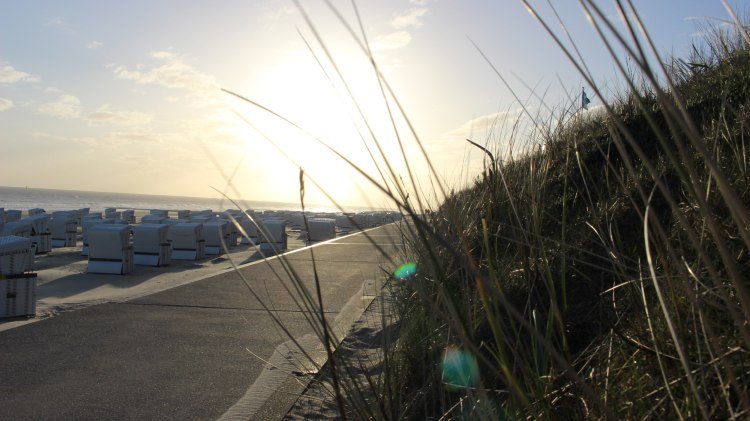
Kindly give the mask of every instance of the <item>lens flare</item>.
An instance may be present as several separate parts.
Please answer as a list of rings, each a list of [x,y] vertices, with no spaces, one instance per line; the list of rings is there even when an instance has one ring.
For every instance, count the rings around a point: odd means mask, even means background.
[[[412,263],[406,263],[398,268],[394,273],[394,278],[401,280],[405,280],[409,279],[415,275],[416,271],[416,264]]]
[[[471,387],[475,384],[479,376],[479,371],[477,361],[473,355],[465,351],[452,347],[446,349],[442,364],[442,374],[443,382],[448,390],[459,390]]]

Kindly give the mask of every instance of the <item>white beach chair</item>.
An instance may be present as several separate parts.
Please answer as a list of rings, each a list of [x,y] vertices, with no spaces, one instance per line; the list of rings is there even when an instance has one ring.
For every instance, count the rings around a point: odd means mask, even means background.
[[[311,218],[307,220],[308,232],[308,241],[322,241],[335,238],[336,234],[335,227],[335,220],[330,218]]]
[[[128,224],[135,224],[135,211],[133,210],[124,210],[122,211],[121,212],[121,218],[126,221],[127,221]]]
[[[51,215],[52,219],[77,219],[78,211],[72,210],[64,210],[62,211],[53,211]]]
[[[87,273],[127,274],[133,272],[133,248],[130,243],[130,235],[131,229],[129,225],[109,224],[98,224],[88,228],[89,254]]]
[[[354,215],[353,219],[357,226],[361,229],[369,228],[372,227],[372,223],[373,219],[372,214],[368,213],[361,212]]]
[[[21,220],[16,220],[8,222],[4,225],[3,229],[0,235],[10,235],[22,237],[31,237],[32,233],[32,225],[29,221]]]
[[[33,270],[33,264],[34,258],[32,242],[30,238],[11,235],[0,236],[0,275],[18,275]]]
[[[171,226],[177,225],[178,224],[192,222],[188,220],[169,218],[165,218],[162,223]]]
[[[259,231],[257,225],[249,218],[245,217],[238,220],[240,226],[244,232],[244,234],[241,234],[239,240],[241,244],[258,244]]]
[[[217,220],[204,223],[203,226],[203,232],[205,240],[205,253],[208,255],[218,255],[223,254],[227,251],[224,247],[229,247],[230,237],[230,230],[231,230],[229,221],[223,220]]]
[[[114,219],[107,219],[97,218],[97,215],[94,214],[90,215],[85,215],[83,218],[81,227],[82,229],[82,256],[89,256],[89,236],[88,234],[91,228],[98,225],[105,224],[110,225],[114,224]]]
[[[21,219],[21,214],[23,213],[19,210],[8,209],[10,210],[5,210],[5,223],[7,223],[17,221]]]
[[[104,218],[111,219],[125,219],[123,218],[122,217],[122,213],[116,210],[116,208],[105,208],[104,213]]]
[[[287,251],[286,220],[276,219],[271,219],[262,221],[259,240],[259,248],[262,254],[266,255],[270,255]]]
[[[298,231],[305,229],[304,220],[304,214],[301,212],[289,212],[284,215],[284,219],[288,222],[288,225],[291,230]]]
[[[199,223],[191,223],[178,224],[171,226],[168,232],[167,237],[172,247],[172,259],[177,260],[196,260],[203,259],[205,255],[205,241],[203,238],[203,225]]]
[[[0,237],[0,317],[34,316],[36,311],[36,274],[30,272],[33,268],[33,246],[29,238],[13,236]]]
[[[37,275],[34,273],[26,273],[19,275],[10,275],[4,276],[5,279],[0,282],[0,297],[4,297],[0,302],[0,318],[25,316],[32,317],[36,316],[36,297]]]
[[[338,215],[334,218],[336,227],[343,233],[347,233],[353,230],[355,227],[352,217],[352,214],[345,214],[341,215]]]
[[[226,221],[228,224],[228,239],[227,244],[229,248],[233,248],[237,246],[238,241],[241,235],[238,225],[240,221],[246,218],[239,210],[236,214],[232,214],[231,218],[222,219],[222,221]]]
[[[170,211],[166,210],[156,209],[152,209],[149,211],[149,215],[159,216],[165,218],[169,217],[168,212]]]
[[[76,218],[78,221],[78,226],[81,227],[83,218],[89,215],[91,215],[90,210],[90,208],[81,208],[75,211]]]
[[[145,224],[133,226],[133,236],[134,262],[136,265],[155,266],[162,266],[169,265],[171,260],[171,245],[167,240],[167,236],[170,226],[166,224]]]
[[[168,218],[164,216],[151,214],[147,214],[149,215],[144,215],[141,219],[140,223],[143,224],[163,224]]]
[[[212,210],[201,210],[203,211],[191,212],[190,217],[191,222],[199,223],[203,223],[211,221],[215,219],[214,214]]]
[[[70,219],[64,217],[56,218],[52,218],[49,223],[51,247],[75,247],[77,240],[77,230],[78,224],[77,220],[72,218]]]
[[[45,213],[37,213],[21,220],[29,222],[32,226],[31,239],[36,248],[36,253],[46,253],[51,251],[51,233],[49,227],[50,216]]]

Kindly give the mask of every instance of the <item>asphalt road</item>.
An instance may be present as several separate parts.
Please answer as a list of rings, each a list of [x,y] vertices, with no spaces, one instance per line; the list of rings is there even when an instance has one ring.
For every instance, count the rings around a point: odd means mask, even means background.
[[[234,416],[262,419],[280,418],[302,389],[302,383],[288,375],[281,383],[255,384],[261,373],[272,368],[266,364],[279,346],[290,341],[262,305],[267,306],[294,338],[310,338],[313,331],[307,320],[311,315],[299,306],[285,288],[294,289],[280,259],[257,262],[240,269],[257,299],[236,273],[225,273],[128,302],[103,304],[68,313],[0,333],[0,419],[217,419],[234,407]],[[387,261],[361,233],[288,254],[285,260],[314,295],[311,249],[315,256],[327,318],[343,328],[354,321],[368,301]],[[397,228],[391,225],[368,231],[372,239],[391,254],[401,240]],[[254,397],[255,389],[265,392]]]

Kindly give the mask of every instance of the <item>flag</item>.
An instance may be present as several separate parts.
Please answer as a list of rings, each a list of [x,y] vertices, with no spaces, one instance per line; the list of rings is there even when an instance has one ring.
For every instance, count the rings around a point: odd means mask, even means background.
[[[586,109],[587,109],[588,105],[591,101],[590,100],[587,96],[585,92],[585,88],[582,88],[581,103],[581,108]]]

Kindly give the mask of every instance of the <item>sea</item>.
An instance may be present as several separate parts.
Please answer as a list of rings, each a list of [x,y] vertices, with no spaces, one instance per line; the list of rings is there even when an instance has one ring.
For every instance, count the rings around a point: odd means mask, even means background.
[[[174,211],[179,210],[201,210],[210,209],[214,211],[221,211],[237,207],[226,199],[160,195],[101,192],[0,186],[0,208],[24,210],[35,208],[41,208],[48,212],[60,210],[71,210],[83,208],[89,208],[93,211],[100,212],[109,207],[123,209],[143,210],[158,209]],[[236,202],[242,209],[265,210],[300,210],[300,204],[241,200]],[[313,212],[337,212],[341,211],[331,207],[311,205],[305,208]],[[355,207],[345,210],[351,212],[378,210],[364,207]]]

